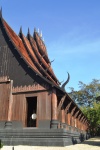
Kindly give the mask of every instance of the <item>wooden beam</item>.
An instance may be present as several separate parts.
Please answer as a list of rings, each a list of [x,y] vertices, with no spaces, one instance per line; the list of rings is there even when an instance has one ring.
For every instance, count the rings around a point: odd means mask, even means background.
[[[80,111],[79,109],[75,114],[74,117],[75,115],[75,119]]]
[[[79,121],[82,115],[81,113],[78,117]]]
[[[57,109],[57,113],[58,115],[62,107],[66,97],[66,94],[65,94],[60,101]]]
[[[82,122],[84,118],[84,116],[83,116],[80,121]]]
[[[72,109],[71,114],[72,117],[74,113],[75,112],[76,106]]]
[[[86,119],[84,116],[83,123],[85,123],[85,119]]]
[[[51,101],[51,105],[52,115],[52,120],[57,120],[57,99],[56,90],[54,88],[52,91]]]
[[[72,101],[66,106],[65,111],[65,113],[67,113],[72,103]]]

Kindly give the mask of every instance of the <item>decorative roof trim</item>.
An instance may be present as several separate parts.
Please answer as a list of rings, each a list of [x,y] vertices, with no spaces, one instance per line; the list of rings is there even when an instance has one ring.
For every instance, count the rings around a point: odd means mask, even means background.
[[[3,18],[1,20],[3,27],[7,35],[7,36],[9,38],[9,40],[13,45],[21,57],[25,62],[32,69],[32,71],[34,71],[36,73],[36,75],[40,76],[44,80],[49,83],[50,85],[54,85],[57,86],[57,84],[56,83],[54,83],[54,81],[51,81],[51,80],[46,79],[45,77],[40,75],[41,74],[32,67],[32,64],[29,63],[29,62],[27,62],[23,55],[21,54],[20,50],[16,47],[15,43],[12,40],[7,30],[6,30],[6,27],[5,27],[4,22],[7,24],[6,21]],[[13,31],[18,38],[21,40],[19,36],[16,35],[16,33]],[[3,22],[3,21],[5,21]],[[9,26],[9,25],[8,25]],[[9,27],[10,28],[10,27]],[[12,30],[12,29],[11,29]],[[52,78],[51,79],[52,79]]]
[[[34,69],[33,68],[31,65],[33,65],[26,61],[26,60],[23,55],[22,55],[20,51],[16,46],[14,42],[12,40],[7,30],[6,29],[6,28],[3,21],[5,20],[3,18],[2,23],[2,24],[7,35],[9,39],[9,40],[13,45],[21,57],[22,59],[23,57],[23,59],[27,65],[31,67],[32,69],[32,71],[33,69],[35,73],[39,75],[39,73]],[[19,37],[16,35],[20,40],[21,40],[20,37]],[[13,32],[14,32],[14,31],[13,30]],[[15,34],[16,34],[16,33],[15,32]]]
[[[23,86],[17,87],[13,87],[12,92],[14,94],[21,93],[30,92],[43,91],[48,91],[49,90],[49,86],[45,85],[41,86],[38,84],[36,85],[34,85],[30,86],[32,85],[21,87]]]
[[[38,48],[40,52],[40,54],[44,55],[45,53],[45,57],[44,57],[46,62],[49,63],[50,63],[50,61],[48,57],[47,52],[45,45],[43,41],[37,32],[34,32],[34,37],[33,37],[35,40],[37,44]],[[45,49],[44,51],[41,47],[42,45]],[[41,42],[41,44],[40,44],[38,40],[42,41]]]
[[[53,77],[53,79],[56,83],[57,85],[59,82],[55,76],[50,65],[48,65],[44,59],[43,55],[42,57],[41,55],[38,51],[38,48],[34,47],[33,46],[32,40],[34,40],[35,43],[35,40],[29,35],[27,36],[29,41],[31,45],[33,50],[34,50],[37,57],[46,68],[45,72],[46,70],[46,72],[49,71],[49,75]]]
[[[66,81],[65,81],[61,87],[65,92],[65,87],[68,82],[69,82],[70,78],[70,74],[68,72],[68,77]]]
[[[47,76],[49,80],[51,80],[54,83],[56,84],[56,82],[51,78],[51,76],[44,70],[44,68],[40,65],[36,57],[36,59],[34,53],[31,47],[28,46],[25,40],[25,38],[26,38],[27,42],[29,42],[28,44],[30,44],[30,43],[26,37],[24,37],[24,35],[21,33],[21,36],[23,42],[25,46],[27,48],[29,54],[31,55],[29,57],[34,60],[39,69],[40,68],[40,70],[39,71],[42,70],[46,77]],[[31,46],[31,45],[30,45]],[[31,56],[31,57],[30,57]]]

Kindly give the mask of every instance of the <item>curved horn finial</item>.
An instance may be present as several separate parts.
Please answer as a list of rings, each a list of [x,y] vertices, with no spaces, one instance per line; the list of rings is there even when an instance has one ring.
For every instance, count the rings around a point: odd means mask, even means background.
[[[68,77],[66,81],[62,84],[61,88],[65,91],[65,87],[68,82],[69,82],[70,78],[70,74],[67,72],[68,73]]]

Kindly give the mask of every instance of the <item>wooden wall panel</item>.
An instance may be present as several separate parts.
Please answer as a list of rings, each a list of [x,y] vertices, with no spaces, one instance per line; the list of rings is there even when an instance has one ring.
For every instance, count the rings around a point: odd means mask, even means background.
[[[10,87],[10,83],[4,83],[0,84],[0,121],[6,120],[7,122],[8,117],[8,113],[9,101]]]
[[[46,95],[46,118],[47,120],[51,120],[51,94],[47,92]]]
[[[20,94],[18,95],[13,95],[13,101],[12,116],[12,121],[22,121],[24,127],[25,125],[26,127],[26,101],[25,94]]]
[[[26,120],[27,122],[27,104],[26,99],[29,97],[37,97],[37,127],[38,125],[38,121],[41,120],[51,120],[51,94],[50,94],[47,92],[41,92],[39,93],[21,94],[13,95],[13,100],[12,115],[12,121],[21,121],[23,122],[23,126],[26,127],[27,125]]]
[[[47,92],[43,92],[39,94],[38,97],[38,114],[39,120],[51,120],[51,94],[50,94]]]

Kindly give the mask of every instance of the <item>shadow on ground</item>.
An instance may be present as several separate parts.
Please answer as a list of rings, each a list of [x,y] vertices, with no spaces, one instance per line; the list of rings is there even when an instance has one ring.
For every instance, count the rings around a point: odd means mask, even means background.
[[[86,144],[94,146],[100,146],[100,137],[94,137],[96,138],[92,138],[86,141],[82,142],[82,144]]]
[[[89,134],[85,135],[81,133],[79,137],[79,139],[77,139],[73,137],[72,138],[72,144],[77,144],[84,141],[84,140],[89,139],[89,135],[87,135]]]

